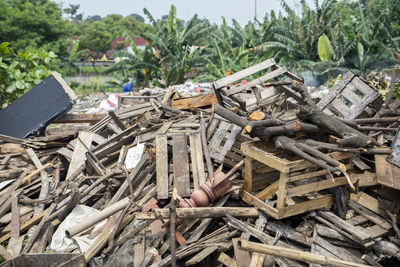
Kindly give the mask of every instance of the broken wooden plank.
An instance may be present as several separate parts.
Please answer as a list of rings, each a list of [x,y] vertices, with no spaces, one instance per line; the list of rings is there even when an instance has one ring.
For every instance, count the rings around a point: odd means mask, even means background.
[[[173,148],[173,159],[174,181],[174,186],[177,190],[177,193],[182,197],[189,197],[191,193],[190,187],[189,164],[188,152],[187,143],[187,139],[185,134],[177,134],[172,136]]]
[[[234,82],[242,79],[253,74],[270,67],[274,65],[275,65],[275,63],[273,59],[269,59],[240,71],[216,81],[213,84],[214,89],[218,89],[226,86]]]
[[[256,208],[242,207],[196,207],[192,208],[176,208],[176,214],[177,218],[218,218],[223,217],[227,214],[235,217],[258,217],[259,213]],[[144,219],[148,220],[161,219],[167,219],[170,217],[170,213],[169,209],[154,209],[153,211],[145,212],[136,212],[136,219]]]
[[[168,199],[168,188],[169,184],[168,177],[168,160],[167,141],[167,137],[163,135],[157,135],[156,138],[156,167],[157,191],[157,195],[158,199]]]
[[[83,145],[81,142],[77,142],[74,151],[67,174],[66,179],[66,180],[70,179],[70,178],[75,171],[78,170],[81,166],[85,164],[87,150],[84,145],[86,145],[86,147],[90,147],[91,143],[93,139],[93,133],[87,132],[80,132],[78,136],[83,142]]]
[[[198,131],[197,133],[189,135],[190,149],[191,159],[192,169],[194,188],[194,190],[200,189],[200,186],[204,184],[206,181],[206,177],[204,169],[206,169],[204,167],[203,152],[201,143],[200,134]]]
[[[333,224],[338,227],[352,235],[354,237],[358,240],[363,243],[365,243],[371,240],[371,236],[363,231],[355,227],[349,223],[337,216],[331,212],[321,211],[321,210],[317,212],[320,215],[324,218],[328,220]]]

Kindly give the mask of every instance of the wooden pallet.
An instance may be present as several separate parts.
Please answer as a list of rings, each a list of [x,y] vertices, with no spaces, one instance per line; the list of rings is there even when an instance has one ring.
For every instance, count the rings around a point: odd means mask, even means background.
[[[370,105],[379,110],[379,109],[383,102],[382,98],[380,96],[379,92],[370,86],[353,72],[349,70],[343,77],[333,88],[328,96],[323,98],[318,104],[321,109],[328,114],[334,115],[347,120],[351,120],[360,116],[364,111]]]
[[[240,135],[241,131],[240,127],[232,123],[226,121],[222,119],[213,118],[207,130],[207,138],[209,141],[208,146],[210,157],[215,160],[222,163],[224,160],[227,154],[232,148],[235,142],[237,137]]]
[[[203,152],[201,142],[200,132],[165,134],[156,136],[156,167],[157,193],[158,199],[167,199],[169,196],[169,192],[172,187],[176,187],[178,194],[182,197],[189,197],[191,193],[191,183],[193,183],[194,190],[198,189],[206,180],[206,175],[203,157]],[[171,178],[172,178],[169,174],[169,164],[173,164],[172,170],[173,182]],[[168,146],[172,147],[172,153],[168,154]],[[190,149],[188,148],[188,144],[190,144]]]
[[[274,218],[279,219],[326,207],[332,205],[332,196],[318,193],[322,190],[347,184],[346,177],[338,177],[333,180],[325,177],[328,173],[327,171],[319,168],[306,160],[290,157],[281,150],[270,144],[259,142],[248,142],[242,144],[241,150],[246,155],[244,171],[244,181],[241,193],[243,200],[251,204],[264,211]],[[352,164],[351,161],[351,153],[336,152],[329,155],[334,158],[343,162],[349,170]],[[278,197],[275,202],[276,208],[265,203],[264,200],[271,198],[275,195]],[[261,189],[264,189],[253,196],[252,193]]]
[[[285,67],[278,66],[272,58],[255,65],[218,80],[213,83],[213,87],[220,105],[225,106],[237,106],[246,111],[251,111],[264,100],[276,95],[276,92],[272,89],[265,89],[259,85],[271,80],[277,81],[280,76],[284,75],[291,79],[300,81],[304,81],[295,75],[287,71]],[[278,85],[273,87],[302,103],[300,96],[287,86],[285,85]],[[248,97],[243,98],[240,94],[250,89],[254,95],[250,100]],[[247,84],[232,85],[233,83],[247,78]],[[261,72],[261,76],[255,79],[249,81],[250,77],[251,76],[260,72]]]

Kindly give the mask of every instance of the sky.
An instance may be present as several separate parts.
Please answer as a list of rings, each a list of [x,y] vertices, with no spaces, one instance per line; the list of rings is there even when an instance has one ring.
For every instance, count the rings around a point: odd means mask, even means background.
[[[236,19],[241,25],[245,25],[250,20],[254,20],[255,10],[255,1],[257,4],[257,17],[260,21],[268,11],[273,10],[277,11],[282,10],[279,0],[141,0],[142,1],[132,0],[129,1],[123,0],[56,0],[54,1],[62,4],[64,8],[69,6],[69,4],[80,4],[79,12],[84,13],[84,17],[98,15],[104,17],[109,14],[120,14],[124,16],[134,13],[136,13],[146,18],[143,12],[143,8],[147,8],[156,19],[160,19],[164,15],[168,14],[171,4],[175,5],[177,9],[177,17],[188,21],[196,12],[200,18],[208,18],[213,23],[222,24],[221,16],[223,16],[229,21]],[[287,3],[296,10],[299,8],[299,1],[291,0],[287,0]]]

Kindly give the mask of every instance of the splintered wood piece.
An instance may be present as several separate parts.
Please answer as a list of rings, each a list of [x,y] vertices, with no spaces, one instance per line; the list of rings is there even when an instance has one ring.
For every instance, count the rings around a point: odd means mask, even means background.
[[[218,160],[223,161],[228,151],[230,151],[236,139],[236,137],[241,131],[241,127],[238,126],[234,124],[229,135],[225,142],[224,146],[222,148],[219,153],[220,157],[219,156]]]
[[[273,59],[269,59],[267,60],[240,71],[216,81],[213,84],[214,89],[218,89],[222,87],[224,87],[234,82],[242,79],[253,74],[270,67],[274,65],[275,65],[275,63]]]
[[[358,213],[360,214],[374,223],[387,230],[391,229],[392,227],[392,225],[388,222],[382,218],[377,214],[360,205],[352,200],[350,200],[348,204],[348,205]]]
[[[371,236],[358,228],[352,225],[346,221],[337,216],[331,212],[327,212],[319,210],[318,213],[320,215],[324,218],[328,220],[333,224],[339,228],[347,232],[352,236],[358,240],[363,243],[365,243],[371,240]]]
[[[387,157],[386,155],[375,155],[375,162],[377,178],[377,183],[383,185],[399,190],[400,188],[400,168],[386,161]]]
[[[224,139],[227,132],[231,126],[231,123],[229,123],[225,121],[221,121],[221,122],[216,132],[209,142],[209,148],[210,156],[215,159],[216,159],[220,158],[218,153],[217,152],[218,149],[220,145]]]
[[[189,135],[190,147],[191,158],[192,168],[193,177],[194,189],[195,190],[199,189],[201,185],[203,185],[206,181],[206,177],[204,169],[206,169],[204,167],[203,152],[201,143],[200,134],[198,131],[197,133],[191,134]]]
[[[168,183],[169,185],[168,176],[168,160],[167,141],[167,137],[162,135],[157,135],[156,138],[156,169],[157,189],[157,193],[158,199],[167,199],[168,197]]]
[[[318,252],[320,253],[315,253],[318,254],[333,257],[339,259],[357,263],[363,263],[363,261],[354,256],[354,255],[347,250],[343,248],[333,245],[324,239],[318,236],[317,230],[315,230],[315,234],[313,237],[313,245],[318,247]],[[324,252],[322,254],[320,252]]]
[[[263,201],[272,197],[278,191],[279,185],[279,179],[273,183],[260,192],[255,195],[255,197]]]
[[[217,260],[224,265],[228,267],[237,267],[236,261],[223,252],[221,252]]]
[[[182,197],[189,197],[191,192],[190,189],[189,163],[187,143],[187,139],[185,134],[177,134],[172,136],[173,146],[173,162],[174,182],[174,186],[177,190],[177,193]]]
[[[246,89],[257,85],[262,83],[279,76],[287,72],[286,68],[284,67],[279,67],[279,68],[260,77],[244,84],[233,88],[227,91],[227,96],[229,96],[240,92]]]
[[[218,246],[210,246],[208,247],[207,247],[201,251],[193,257],[187,261],[185,263],[186,266],[188,266],[196,264],[204,260],[204,258],[205,258],[214,252],[218,249]]]
[[[87,132],[80,132],[78,136],[78,137],[82,140],[83,144],[80,142],[76,142],[75,148],[73,154],[68,170],[66,178],[66,180],[70,179],[70,178],[74,172],[80,168],[81,166],[85,164],[86,158],[86,154],[87,150],[85,146],[90,148],[91,143],[93,139],[93,133]]]
[[[239,244],[241,249],[248,251],[252,251],[272,255],[298,260],[309,263],[315,263],[327,266],[350,266],[365,267],[370,265],[368,265],[341,260],[339,260],[334,258],[303,251],[302,250],[269,245],[263,244],[242,240],[241,239]]]
[[[7,251],[14,257],[18,256],[22,250],[23,238],[24,237],[20,237],[20,211],[18,205],[18,198],[14,196],[12,203],[12,210],[11,231],[11,237],[8,246]]]
[[[140,267],[144,259],[145,255],[146,244],[145,243],[145,232],[143,229],[139,235],[141,237],[141,241],[137,243],[134,244],[134,255],[133,266],[136,267]]]
[[[118,127],[123,131],[127,129],[125,125],[123,123],[117,116],[114,111],[110,111],[108,112],[110,116]]]
[[[240,238],[233,238],[232,241],[235,254],[236,264],[237,262],[237,267],[245,267],[249,266],[250,262],[250,256],[249,252],[244,251],[238,248],[238,240],[239,242]]]
[[[350,195],[350,199],[359,204],[378,214],[382,216],[386,216],[386,215],[383,209],[380,207],[378,199],[375,198],[363,192],[359,192],[356,194],[351,193]]]

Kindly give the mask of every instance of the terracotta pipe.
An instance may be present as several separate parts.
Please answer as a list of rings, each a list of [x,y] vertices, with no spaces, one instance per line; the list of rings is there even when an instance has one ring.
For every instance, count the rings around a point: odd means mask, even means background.
[[[179,208],[206,207],[227,192],[233,187],[229,178],[244,164],[244,160],[242,160],[231,169],[228,173],[224,174],[221,170],[222,166],[214,173],[214,179],[208,179],[200,188],[191,193],[190,199],[180,197],[178,194],[177,198],[179,199]],[[180,218],[176,218],[176,226],[179,226],[184,220]],[[165,226],[169,224],[167,221],[164,225]]]

